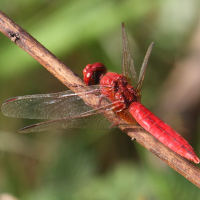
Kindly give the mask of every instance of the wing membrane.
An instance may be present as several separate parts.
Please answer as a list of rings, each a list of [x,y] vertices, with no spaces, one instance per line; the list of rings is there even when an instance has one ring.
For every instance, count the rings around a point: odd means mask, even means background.
[[[111,110],[117,107],[111,102],[108,104],[103,106],[99,105],[99,107],[95,109],[85,104],[83,100],[79,96],[87,95],[90,93],[98,95],[98,92],[100,95],[100,90],[99,86],[89,86],[93,89],[87,92],[83,92],[75,94],[70,90],[64,92],[48,94],[43,94],[22,96],[16,97],[9,99],[2,104],[2,111],[5,115],[13,117],[18,117],[36,119],[53,119],[53,120],[32,125],[19,130],[19,133],[39,132],[40,131],[60,129],[73,128],[105,129],[110,127],[112,123],[108,121],[105,117],[100,114],[102,110]],[[107,85],[106,88],[110,88]]]
[[[20,133],[24,133],[37,132],[49,130],[54,130],[71,128],[92,129],[106,129],[110,127],[112,123],[106,119],[103,115],[99,114],[100,113],[94,114],[93,111],[91,111],[85,116],[72,117],[61,119],[57,119],[49,121],[36,124],[28,126],[23,128],[18,131]]]
[[[76,94],[70,90],[62,92],[49,94],[47,94],[29,95],[16,97],[9,99],[3,103],[1,109],[4,115],[12,117],[24,118],[37,119],[55,119],[73,116],[76,115],[80,115],[80,113],[92,110],[93,108],[85,104],[83,100]],[[78,95],[83,95],[87,95],[87,93],[83,93]]]
[[[134,67],[133,58],[132,60],[131,55],[129,43],[128,39],[124,25],[124,23],[122,23],[122,37],[123,49],[123,53],[122,70],[122,74],[126,77],[127,77],[130,82],[131,80],[131,84],[134,85],[138,82],[138,80],[136,72]]]
[[[142,85],[144,80],[145,74],[149,59],[150,56],[153,48],[154,43],[152,42],[149,47],[145,56],[140,72],[139,79],[138,78],[138,83],[135,89],[138,94],[139,102],[141,98],[141,93]]]

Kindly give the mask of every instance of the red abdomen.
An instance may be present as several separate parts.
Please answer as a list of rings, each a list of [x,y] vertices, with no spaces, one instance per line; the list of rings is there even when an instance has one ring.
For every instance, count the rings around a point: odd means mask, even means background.
[[[144,129],[150,133],[166,146],[171,149],[175,152],[184,157],[198,164],[200,160],[196,155],[193,149],[186,140],[169,126],[160,119],[157,117],[141,104],[137,102],[134,102],[130,105],[129,110],[130,112],[135,119]]]

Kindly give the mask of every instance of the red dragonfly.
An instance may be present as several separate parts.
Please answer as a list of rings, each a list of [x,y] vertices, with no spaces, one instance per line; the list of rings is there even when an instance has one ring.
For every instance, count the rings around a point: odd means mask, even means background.
[[[141,104],[141,90],[149,58],[153,47],[153,43],[150,45],[141,68],[139,78],[137,78],[130,52],[129,44],[124,25],[122,24],[123,57],[122,68],[122,75],[112,72],[107,72],[106,67],[101,63],[88,64],[83,71],[85,84],[89,85],[90,91],[82,93],[83,92],[74,93],[70,90],[58,93],[21,96],[12,98],[7,100],[3,103],[1,108],[4,115],[12,117],[17,117],[35,119],[53,119],[53,120],[31,125],[23,128],[18,131],[21,133],[35,132],[55,129],[78,128],[90,128],[101,129],[106,127],[109,128],[111,123],[107,120],[99,113],[103,110],[113,110],[118,117],[134,125],[138,123],[141,126],[166,146],[180,155],[198,164],[200,160],[196,155],[193,149],[188,142],[169,126],[157,117]],[[100,96],[99,104],[96,109],[94,109],[84,103],[81,97],[89,94],[93,93]],[[110,100],[110,104],[106,106],[101,106],[101,99],[104,97]],[[135,88],[131,86],[137,83]]]

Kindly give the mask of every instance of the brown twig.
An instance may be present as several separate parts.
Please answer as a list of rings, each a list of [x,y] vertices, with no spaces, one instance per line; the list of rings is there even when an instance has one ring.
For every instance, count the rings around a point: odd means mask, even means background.
[[[2,12],[0,10],[0,31],[12,41],[38,61],[42,65],[65,85],[75,92],[78,90],[83,92],[86,91],[84,87],[73,87],[76,86],[85,86],[82,80],[74,73],[68,68],[57,58],[37,41],[23,29],[10,19]],[[188,161],[172,151],[161,143],[155,138],[147,132],[140,128],[136,130],[129,125],[120,125],[119,128],[132,138],[136,139],[137,142],[153,153],[186,178],[200,188],[200,170],[195,166]],[[86,97],[82,97],[85,102],[93,105],[97,105],[98,99],[95,95],[90,94]],[[106,117],[111,121],[114,122],[118,121],[115,115],[112,111],[102,113]],[[103,103],[106,104],[106,101]],[[122,122],[125,124],[126,122]]]

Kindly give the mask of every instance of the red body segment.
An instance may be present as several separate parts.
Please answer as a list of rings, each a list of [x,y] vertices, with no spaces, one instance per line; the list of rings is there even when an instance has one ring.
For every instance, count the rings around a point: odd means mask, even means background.
[[[116,103],[123,104],[124,109],[129,107],[129,106],[132,102],[136,101],[135,96],[134,88],[129,84],[125,76],[112,72],[107,72],[100,80],[100,85],[102,86],[101,91],[101,93],[112,101],[116,101]]]
[[[180,155],[198,164],[200,160],[196,155],[193,149],[187,141],[180,135],[169,126],[160,119],[157,117],[144,106],[138,102],[134,102],[130,105],[129,110],[131,114],[135,119],[144,129],[150,133],[155,137],[161,142],[169,148]]]

